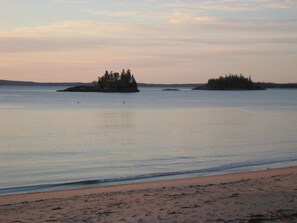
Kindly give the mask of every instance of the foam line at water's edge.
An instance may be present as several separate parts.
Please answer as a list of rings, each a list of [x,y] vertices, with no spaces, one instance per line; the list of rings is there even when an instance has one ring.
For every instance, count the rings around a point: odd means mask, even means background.
[[[272,164],[278,163],[291,162],[297,161],[297,157],[283,160],[273,160],[244,162],[228,164],[210,168],[192,170],[182,171],[178,171],[155,173],[151,173],[132,176],[127,176],[115,178],[93,180],[89,180],[69,182],[56,184],[46,184],[40,185],[26,186],[6,188],[0,188],[0,195],[16,194],[23,193],[36,192],[45,191],[49,191],[61,189],[78,188],[84,188],[97,186],[104,185],[110,185],[119,183],[123,183],[131,181],[138,181],[140,182],[147,179],[152,179],[156,178],[169,177],[184,175],[189,175],[193,174],[200,175],[211,175],[215,173],[219,173],[242,168],[254,167]]]

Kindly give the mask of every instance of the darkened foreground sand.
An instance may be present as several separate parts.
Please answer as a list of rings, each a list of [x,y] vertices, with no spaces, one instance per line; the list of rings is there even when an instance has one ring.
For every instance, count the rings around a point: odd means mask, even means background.
[[[223,175],[217,176],[203,177],[138,184],[134,184],[87,189],[7,196],[0,196],[0,222],[128,222],[297,222],[297,167],[280,169]]]

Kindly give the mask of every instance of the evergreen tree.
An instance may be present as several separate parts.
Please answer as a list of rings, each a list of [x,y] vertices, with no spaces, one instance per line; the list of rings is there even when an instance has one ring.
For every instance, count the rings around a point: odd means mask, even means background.
[[[121,91],[126,92],[135,92],[139,91],[137,88],[137,84],[135,79],[131,72],[129,68],[126,72],[124,69],[123,69],[120,75],[118,72],[109,71],[111,72],[106,71],[104,75],[103,76],[98,78],[98,81],[96,87],[97,91],[101,91],[106,92],[104,91],[115,92]]]
[[[228,74],[230,75],[225,75],[225,77],[221,76],[217,79],[209,79],[207,85],[203,86],[204,89],[208,89],[225,90],[233,90],[242,89],[249,90],[262,89],[262,87],[254,83],[253,82],[251,78],[252,77],[246,78],[241,74],[239,75]]]

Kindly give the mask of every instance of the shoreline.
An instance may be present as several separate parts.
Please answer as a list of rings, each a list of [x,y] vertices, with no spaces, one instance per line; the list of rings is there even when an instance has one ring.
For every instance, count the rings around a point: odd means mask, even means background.
[[[157,173],[143,174],[127,177],[121,177],[101,179],[92,179],[72,181],[68,181],[57,183],[52,183],[36,185],[22,186],[8,187],[0,188],[0,196],[11,195],[25,194],[32,193],[47,192],[84,189],[102,187],[121,185],[132,184],[145,183],[159,181],[175,180],[188,178],[192,178],[221,175],[236,173],[240,173],[260,170],[264,170],[263,164],[269,164],[265,162],[263,163],[255,162],[250,167],[262,166],[262,168],[252,168],[245,169],[246,165],[226,165],[208,168],[193,170]],[[276,163],[288,162],[292,161],[296,161],[296,159],[288,160],[289,159],[281,161],[269,161],[270,167],[267,169],[274,169],[285,168],[290,167],[290,165],[278,166],[270,166]],[[240,170],[240,168],[244,168]]]
[[[84,221],[91,222],[216,222],[233,221],[238,222],[241,218],[241,222],[258,221],[277,222],[278,218],[287,222],[297,221],[297,167],[288,167],[286,168],[253,171],[210,176],[194,177],[190,178],[158,181],[107,186],[83,189],[75,189],[65,190],[0,196],[0,222],[11,222],[15,221],[28,222],[40,221],[57,222],[80,222]]]

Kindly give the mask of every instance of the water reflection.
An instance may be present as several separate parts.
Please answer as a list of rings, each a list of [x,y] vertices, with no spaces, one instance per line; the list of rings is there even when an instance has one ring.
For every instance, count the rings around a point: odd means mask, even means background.
[[[106,131],[114,130],[118,130],[123,131],[131,129],[136,126],[135,125],[135,112],[132,110],[105,110],[97,113],[97,125],[99,129],[103,129],[102,128]]]

